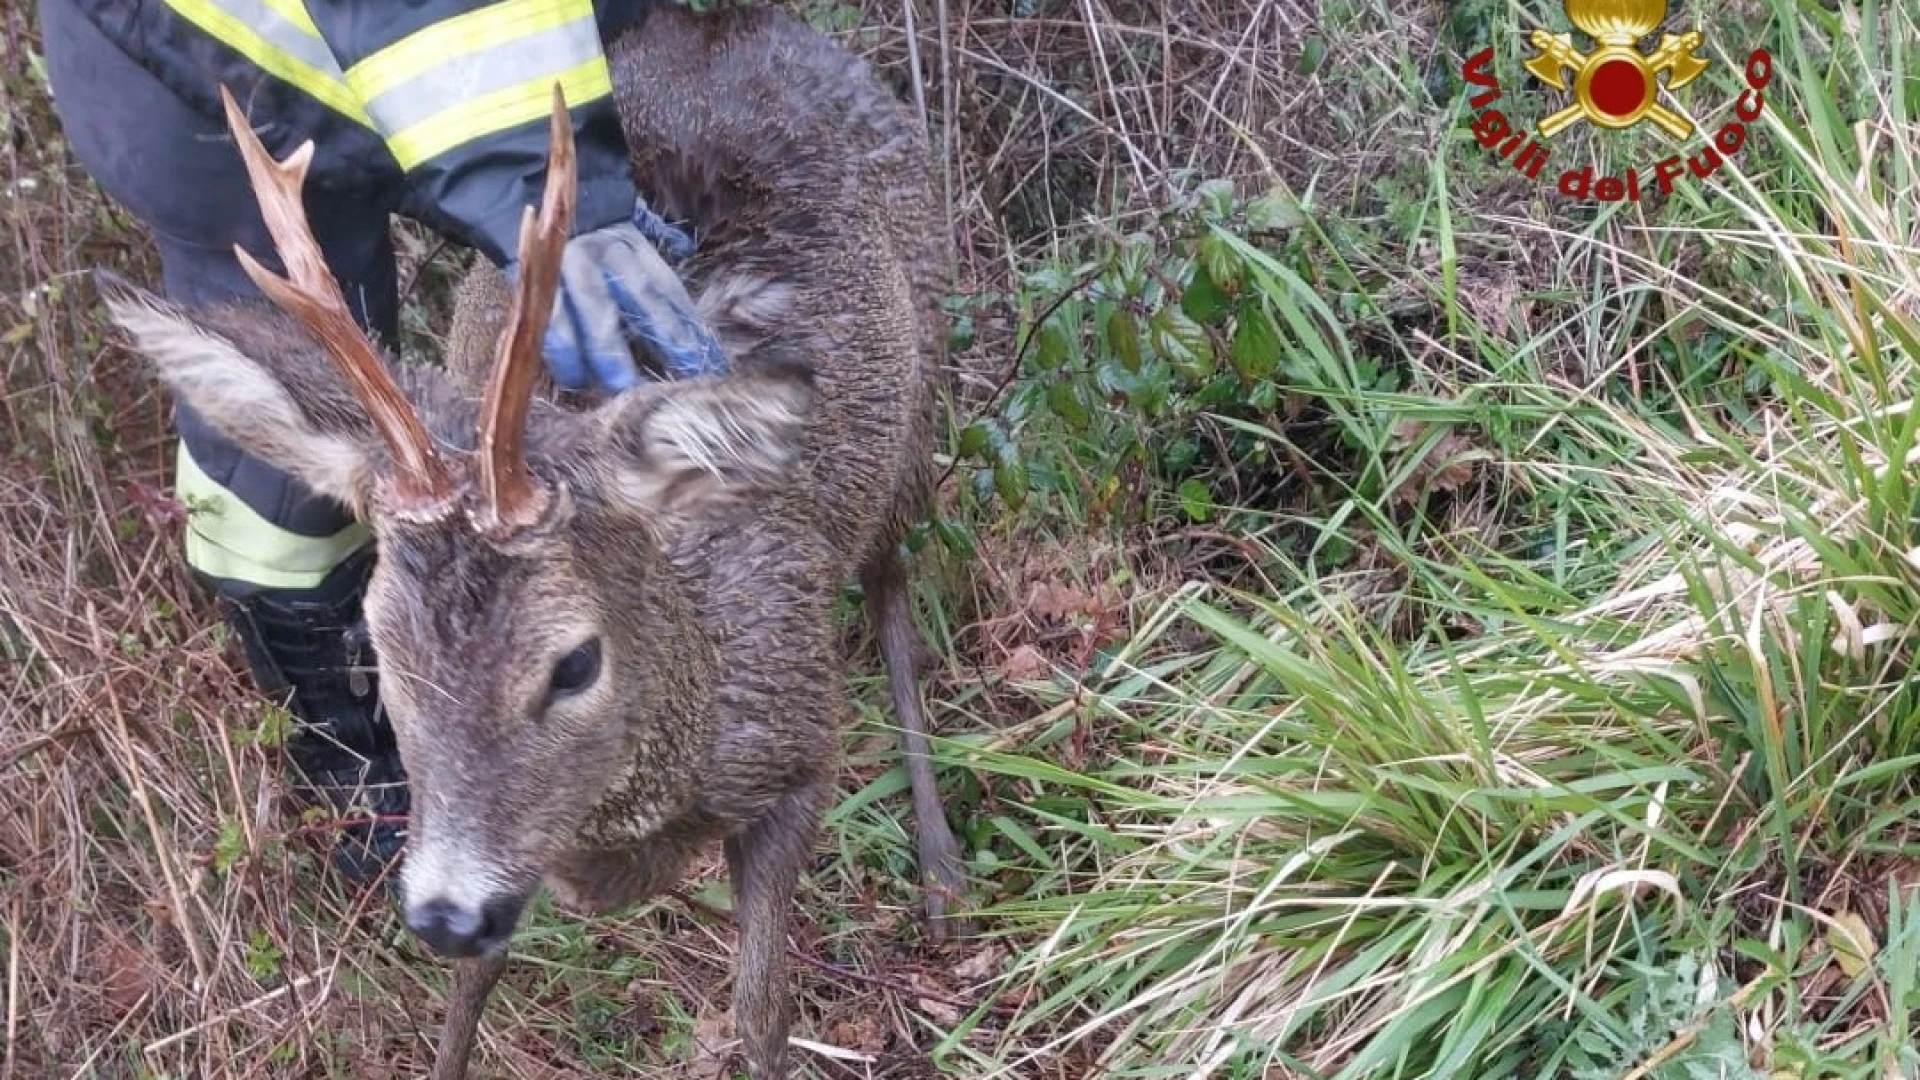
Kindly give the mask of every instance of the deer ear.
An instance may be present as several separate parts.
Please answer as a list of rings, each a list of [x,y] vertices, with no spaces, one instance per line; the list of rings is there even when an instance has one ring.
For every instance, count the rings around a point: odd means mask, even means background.
[[[599,467],[607,498],[627,504],[634,512],[651,517],[686,518],[719,504],[750,497],[785,482],[800,459],[815,399],[812,372],[797,368],[641,386],[622,394],[598,410],[604,433],[599,445],[605,456]]]
[[[213,309],[191,313],[103,270],[93,275],[113,321],[129,336],[133,347],[154,365],[162,381],[215,429],[258,458],[296,477],[312,490],[361,511],[370,490],[380,444],[368,420],[353,405],[327,357],[284,318],[266,308]]]

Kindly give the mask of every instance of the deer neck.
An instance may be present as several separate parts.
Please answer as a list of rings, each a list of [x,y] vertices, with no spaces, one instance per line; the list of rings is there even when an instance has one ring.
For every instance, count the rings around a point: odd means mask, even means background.
[[[627,610],[646,611],[652,616],[647,625],[629,627],[631,675],[622,682],[632,688],[622,704],[627,716],[628,764],[603,795],[579,832],[579,843],[588,848],[620,847],[643,840],[687,812],[698,796],[707,756],[720,723],[714,690],[720,659],[681,573],[662,566],[646,576],[631,596],[613,598]]]

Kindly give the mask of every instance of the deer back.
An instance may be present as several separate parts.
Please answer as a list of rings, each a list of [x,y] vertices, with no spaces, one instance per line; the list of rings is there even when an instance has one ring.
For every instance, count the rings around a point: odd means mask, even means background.
[[[639,186],[657,212],[696,236],[698,252],[679,268],[700,314],[720,339],[736,370],[747,373],[799,363],[813,370],[819,396],[803,453],[816,482],[821,525],[848,573],[878,548],[895,544],[927,503],[932,477],[935,393],[944,367],[944,321],[939,304],[952,261],[945,225],[928,178],[926,142],[916,118],[865,63],[783,11],[750,8],[705,15],[663,6],[611,45],[609,54],[619,111]],[[498,272],[483,266],[461,289],[448,353],[454,364],[490,349],[507,289]]]

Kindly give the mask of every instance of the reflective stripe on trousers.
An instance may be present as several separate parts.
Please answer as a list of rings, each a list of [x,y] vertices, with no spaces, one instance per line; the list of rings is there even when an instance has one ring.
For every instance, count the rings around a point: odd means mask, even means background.
[[[228,489],[207,476],[194,459],[188,442],[183,439],[176,448],[176,496],[189,510],[185,539],[185,559],[194,570],[216,580],[241,582],[267,589],[314,589],[341,563],[371,540],[370,530],[362,523],[351,521],[330,536],[313,536],[289,530],[267,519]]]

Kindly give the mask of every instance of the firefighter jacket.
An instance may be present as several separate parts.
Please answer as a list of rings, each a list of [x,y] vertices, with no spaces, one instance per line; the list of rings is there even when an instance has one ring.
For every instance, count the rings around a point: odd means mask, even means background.
[[[402,191],[398,209],[482,251],[498,265],[514,255],[522,209],[538,202],[544,181],[553,85],[558,81],[572,112],[579,171],[575,234],[629,219],[636,202],[627,149],[619,124],[603,42],[642,19],[654,0],[52,0],[76,4],[114,43],[195,107],[220,117],[219,86],[229,87],[271,152],[281,158],[311,138],[316,147],[309,183],[350,192]]]

